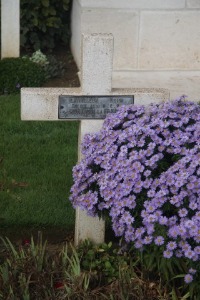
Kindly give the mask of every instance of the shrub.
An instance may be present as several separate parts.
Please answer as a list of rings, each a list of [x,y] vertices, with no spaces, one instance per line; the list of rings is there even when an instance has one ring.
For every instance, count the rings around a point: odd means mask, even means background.
[[[70,17],[69,12],[71,0],[59,0],[61,1],[53,0],[21,0],[21,22],[20,26],[21,30],[21,46],[27,48],[36,49],[53,49],[58,44],[67,43],[69,36],[69,21]]]
[[[39,65],[31,61],[27,58],[6,58],[0,61],[0,92],[1,94],[8,93],[18,93],[21,87],[36,87],[40,86],[44,83],[45,79],[45,70]]]
[[[74,184],[71,190],[71,200],[74,206],[78,206],[87,211],[89,215],[109,215],[115,235],[121,237],[129,244],[133,243],[134,247],[141,250],[150,248],[151,245],[159,250],[167,260],[172,257],[186,259],[191,268],[200,260],[200,197],[200,149],[199,145],[200,135],[200,105],[184,100],[184,96],[177,100],[165,102],[160,104],[153,104],[147,107],[134,105],[120,107],[116,113],[108,115],[104,122],[102,130],[98,133],[86,135],[83,142],[82,151],[85,157],[73,170]],[[186,282],[192,281],[195,272],[184,278]]]

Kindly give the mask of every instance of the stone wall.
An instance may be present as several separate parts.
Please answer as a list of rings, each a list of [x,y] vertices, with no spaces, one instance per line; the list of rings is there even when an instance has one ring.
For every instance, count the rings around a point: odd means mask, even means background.
[[[200,98],[200,0],[96,0],[74,0],[72,14],[72,38],[71,42],[72,52],[79,68],[81,64],[81,33],[112,33],[114,37],[113,85],[113,87],[134,88],[166,88],[170,90],[171,98],[177,97],[182,94],[188,95],[190,99],[198,101]]]

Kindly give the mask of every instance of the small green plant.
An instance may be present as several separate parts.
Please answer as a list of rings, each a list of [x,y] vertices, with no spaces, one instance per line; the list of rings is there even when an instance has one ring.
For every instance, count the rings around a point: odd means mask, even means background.
[[[0,245],[2,250],[0,253],[0,299],[20,299],[27,300],[31,299],[44,300],[54,299],[57,300],[71,299],[75,300],[82,299],[92,299],[143,300],[158,300],[168,300],[169,298],[163,296],[163,291],[156,282],[144,281],[137,269],[137,261],[133,263],[133,258],[127,254],[119,254],[119,248],[115,249],[111,243],[98,245],[95,245],[88,241],[83,242],[77,249],[72,246],[65,245],[61,251],[54,253],[48,250],[48,246],[47,242],[43,242],[41,233],[39,231],[37,242],[34,242],[33,238],[25,240],[22,245],[15,246],[8,238],[1,238],[2,244]],[[101,277],[106,276],[105,280]],[[114,273],[110,270],[114,269]]]
[[[20,93],[19,92],[20,88],[23,87],[38,87],[42,85],[45,81],[45,70],[39,65],[35,63],[27,58],[5,58],[0,61],[0,94]]]
[[[41,50],[37,50],[29,57],[30,61],[31,61],[37,64],[42,67],[45,72],[45,79],[47,80],[51,78],[60,77],[64,75],[66,66],[62,61],[58,61],[57,58],[53,55],[45,55]],[[23,58],[28,58],[28,56],[24,56]]]
[[[47,55],[47,58],[49,63],[44,66],[44,67],[46,74],[46,79],[54,78],[63,76],[65,72],[66,66],[67,65],[63,62],[58,60],[57,59],[54,55]]]
[[[103,284],[111,282],[119,278],[121,271],[127,272],[130,267],[131,263],[131,259],[126,252],[119,254],[119,249],[113,247],[112,242],[107,243],[103,243],[99,245],[95,245],[87,240],[83,243],[82,243],[78,249],[79,256],[81,261],[81,266],[86,270],[93,272],[97,276],[97,280],[99,284]],[[134,264],[137,265],[137,260]]]
[[[42,66],[45,66],[49,64],[49,62],[45,54],[42,53],[41,50],[38,50],[34,52],[30,58],[30,60]]]

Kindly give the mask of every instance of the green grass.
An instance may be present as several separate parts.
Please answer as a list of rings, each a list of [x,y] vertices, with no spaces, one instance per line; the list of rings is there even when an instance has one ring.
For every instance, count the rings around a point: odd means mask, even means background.
[[[69,191],[72,184],[72,167],[76,164],[77,158],[78,122],[33,122],[20,120],[20,96],[0,96],[0,191],[0,226],[9,226],[13,225],[26,226],[55,226],[68,227],[70,230],[74,224],[74,211],[68,199],[69,195]]]

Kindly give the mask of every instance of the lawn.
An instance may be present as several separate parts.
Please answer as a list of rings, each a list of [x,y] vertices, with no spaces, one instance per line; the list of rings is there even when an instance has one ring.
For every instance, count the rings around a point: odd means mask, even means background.
[[[0,109],[1,113],[0,118],[0,219],[0,227],[4,227],[16,225],[25,226],[57,226],[69,228],[69,231],[74,225],[74,211],[68,199],[70,188],[72,184],[72,167],[76,164],[77,158],[78,122],[27,122],[20,120],[20,95],[0,96]]]

